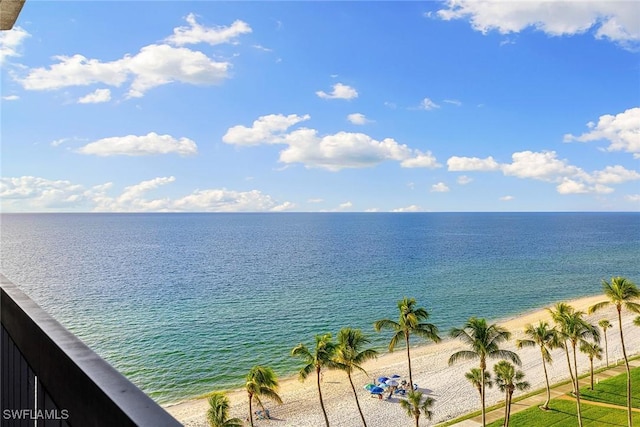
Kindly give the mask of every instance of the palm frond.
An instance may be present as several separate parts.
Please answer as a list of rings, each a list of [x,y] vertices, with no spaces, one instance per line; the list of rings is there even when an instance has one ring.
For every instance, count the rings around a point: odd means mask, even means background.
[[[592,314],[610,305],[612,303],[609,301],[603,301],[593,305],[588,308],[588,314]]]
[[[476,352],[467,350],[463,350],[455,353],[451,355],[448,362],[449,366],[450,366],[462,360],[472,360],[477,359],[480,357]]]

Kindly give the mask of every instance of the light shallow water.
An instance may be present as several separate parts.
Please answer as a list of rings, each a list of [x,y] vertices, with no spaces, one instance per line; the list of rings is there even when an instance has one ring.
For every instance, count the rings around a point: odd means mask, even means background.
[[[336,332],[343,326],[361,327],[381,349],[390,335],[373,333],[372,322],[383,317],[396,318],[396,301],[405,296],[413,297],[432,314],[431,321],[439,326],[444,335],[449,328],[461,325],[470,315],[499,319],[561,300],[599,293],[601,280],[618,274],[639,282],[640,213],[512,213],[290,214],[2,214],[0,227],[2,272],[62,323],[157,401],[164,403],[185,399],[211,390],[239,386],[245,373],[255,364],[269,364],[282,376],[295,371],[299,363],[288,354],[299,341],[311,345],[315,333]]]

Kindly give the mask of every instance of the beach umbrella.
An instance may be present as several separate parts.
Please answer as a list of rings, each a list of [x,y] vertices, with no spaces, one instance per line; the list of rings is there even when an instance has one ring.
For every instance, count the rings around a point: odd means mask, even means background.
[[[391,377],[391,379],[397,379],[401,378],[401,376],[397,374],[393,374]]]
[[[384,383],[390,378],[386,377],[382,376],[383,377],[380,377],[376,380],[380,383]]]
[[[386,382],[386,385],[389,386],[394,387],[392,386],[397,386],[400,384],[396,381],[394,380],[390,380]]]
[[[370,391],[371,394],[382,394],[384,391],[384,389],[380,387],[374,386],[376,387],[371,388]]]
[[[375,384],[369,383],[364,386],[364,389],[370,391],[372,388],[377,387]]]

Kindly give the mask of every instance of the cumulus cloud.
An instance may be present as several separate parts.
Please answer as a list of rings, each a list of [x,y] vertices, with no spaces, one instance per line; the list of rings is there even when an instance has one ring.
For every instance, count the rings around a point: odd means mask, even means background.
[[[627,110],[614,116],[608,114],[600,117],[597,124],[591,122],[587,123],[589,131],[579,136],[575,136],[571,134],[567,134],[563,137],[565,142],[577,141],[584,142],[606,140],[610,142],[607,151],[621,151],[632,153],[635,158],[640,158],[640,107],[636,107]]]
[[[223,142],[229,144],[250,146],[252,145],[282,143],[284,137],[284,133],[292,126],[296,124],[310,119],[309,115],[300,116],[293,114],[286,116],[279,114],[272,114],[270,115],[262,116],[253,122],[252,127],[248,127],[240,125],[229,128],[223,137]]]
[[[104,61],[88,58],[80,54],[69,56],[60,55],[54,57],[55,63],[49,66],[29,69],[23,77],[16,77],[17,81],[27,90],[53,90],[67,87],[97,84],[119,87],[127,82],[131,82],[127,94],[128,98],[142,97],[149,89],[175,82],[197,85],[216,85],[229,78],[230,62],[213,60],[202,52],[183,47],[181,45],[202,42],[213,44],[232,42],[237,36],[252,31],[243,21],[237,21],[230,27],[206,28],[196,23],[194,15],[188,15],[187,20],[192,26],[175,28],[173,36],[167,39],[173,46],[166,43],[148,45],[143,47],[134,55],[125,54],[122,58],[111,61]]]
[[[5,31],[0,31],[0,65],[3,64],[8,57],[21,57],[20,50],[22,44],[26,38],[30,37],[30,34],[19,26],[15,26],[13,29]]]
[[[396,208],[391,210],[391,212],[417,212],[421,210],[421,208],[417,205],[414,204],[406,207]]]
[[[8,96],[3,96],[2,99],[6,101],[14,101],[19,99],[21,98],[17,95],[6,95]]]
[[[115,156],[119,155],[132,156],[140,156],[175,153],[181,156],[197,155],[197,147],[194,141],[187,138],[176,139],[170,135],[160,135],[154,132],[151,132],[146,135],[128,135],[120,137],[114,137],[104,138],[90,143],[76,150],[82,154],[101,156]]]
[[[626,195],[625,198],[626,201],[637,203],[640,202],[640,194],[632,194],[630,195]]]
[[[431,186],[431,192],[448,192],[451,190],[450,189],[444,182],[440,182]]]
[[[347,116],[347,120],[351,123],[357,125],[364,125],[371,122],[371,120],[367,119],[365,115],[360,113],[352,113]]]
[[[343,99],[348,100],[353,99],[358,97],[358,92],[354,88],[341,83],[337,83],[333,86],[333,90],[330,94],[323,91],[317,91],[316,94],[319,97],[323,99]]]
[[[521,178],[529,178],[552,182],[556,180],[560,177],[577,177],[586,178],[586,173],[576,166],[569,165],[567,161],[558,159],[555,151],[546,151],[540,152],[525,151],[512,154],[512,163],[502,165],[502,169],[505,175],[515,176]]]
[[[425,110],[432,110],[440,108],[440,106],[428,98],[424,98],[421,102],[419,108]]]
[[[501,201],[510,201],[514,199],[514,197],[510,195],[505,195],[507,196],[503,196],[498,199]]]
[[[107,102],[111,100],[111,91],[108,89],[96,89],[94,92],[90,93],[85,96],[78,99],[78,103],[84,103],[82,104],[93,103],[100,103]]]
[[[461,185],[466,185],[472,182],[473,180],[473,179],[465,175],[462,175],[457,178],[457,183]]]
[[[448,171],[493,171],[501,169],[499,163],[490,156],[484,159],[473,157],[464,157],[452,156],[447,161]]]
[[[458,100],[454,99],[445,99],[443,102],[457,106],[461,106],[462,104],[462,102]]]
[[[185,19],[189,25],[174,28],[173,34],[165,40],[168,43],[180,46],[191,44],[206,43],[210,45],[215,45],[235,42],[238,37],[243,34],[251,33],[252,29],[248,24],[240,20],[234,21],[231,26],[205,27],[198,23],[194,14],[190,13]]]
[[[190,194],[176,199],[166,198],[151,198],[148,194],[176,181],[174,177],[159,177],[128,186],[119,195],[109,195],[113,190],[113,185],[109,183],[94,186],[89,188],[63,180],[56,181],[30,176],[14,178],[0,178],[0,197],[3,211],[86,211],[109,212],[181,212],[185,211],[200,212],[278,212],[291,209],[296,206],[290,202],[277,203],[272,197],[257,190],[243,191],[236,191],[224,189],[215,189],[197,190]]]
[[[308,120],[311,116],[287,115],[278,114],[259,117],[251,127],[237,125],[229,129],[222,138],[224,143],[239,145],[280,144],[287,145],[280,153],[279,161],[286,164],[301,163],[310,168],[320,168],[336,171],[346,168],[360,168],[374,166],[384,161],[391,160],[400,162],[402,167],[438,167],[436,160],[430,153],[423,153],[418,150],[412,150],[390,138],[379,141],[363,133],[342,132],[321,136],[316,129],[302,128],[286,132],[290,127],[302,121]]]
[[[592,31],[596,38],[610,40],[628,48],[636,48],[640,39],[640,11],[635,2],[602,0],[598,1],[571,1],[551,0],[542,2],[538,1],[516,1],[510,2],[491,0],[448,0],[445,8],[438,11],[437,16],[444,20],[464,19],[469,21],[474,29],[483,33],[495,30],[502,34],[517,33],[529,27],[553,36],[568,36]]]

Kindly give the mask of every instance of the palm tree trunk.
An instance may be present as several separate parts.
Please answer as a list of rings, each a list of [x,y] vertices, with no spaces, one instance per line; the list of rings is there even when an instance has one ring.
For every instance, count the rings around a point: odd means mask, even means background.
[[[573,352],[574,363],[575,375],[575,384],[574,382],[576,400],[577,410],[578,423],[579,427],[582,427],[581,409],[580,396],[578,380],[577,362],[576,353],[576,343],[572,342]]]
[[[406,350],[408,361],[408,366],[410,390],[413,391],[414,387],[414,385],[412,379],[412,372],[411,365],[410,350],[409,333],[405,331],[405,336]]]
[[[607,333],[606,328],[604,328],[605,347],[606,362],[606,366],[607,368],[609,367],[608,354],[608,350]]]
[[[480,366],[481,372],[481,400],[482,422],[482,426],[484,427],[486,426],[486,422],[485,399],[485,377],[486,363],[484,359],[482,359],[481,362]]]
[[[508,394],[507,407],[507,411],[505,421],[505,427],[507,427],[509,426],[510,418],[511,404],[512,400],[513,390],[509,389]]]
[[[543,353],[542,358],[543,370],[545,375],[546,387],[546,391],[547,395],[546,400],[542,407],[544,410],[548,409],[548,407],[550,400],[550,386],[548,376],[545,359]]]
[[[576,381],[574,377],[571,365],[568,347],[565,340],[565,345],[564,347],[567,361],[571,380],[574,394],[576,393]]]
[[[625,347],[622,326],[621,311],[621,307],[619,304],[617,307],[619,324],[620,334],[623,356],[624,357],[627,376],[627,397],[628,419],[628,427],[632,427],[632,421],[631,390],[631,376],[630,369]]]
[[[367,426],[362,410],[360,406],[355,387],[353,383],[352,378],[350,372],[347,371],[348,378],[352,389],[353,391],[357,406],[359,412],[363,423],[364,427],[368,427]]]
[[[419,427],[419,411],[417,415],[416,413],[415,420],[415,427]]]
[[[320,403],[323,413],[326,425],[326,427],[329,427],[329,422],[326,411],[323,401],[321,390],[320,379],[321,378],[320,373],[320,368],[316,368],[317,378],[317,385]]]
[[[504,416],[504,420],[503,427],[507,427],[508,425],[508,415],[509,399],[508,388],[505,392],[505,403]]]
[[[253,415],[252,406],[253,395],[250,393],[248,394],[249,398],[249,413],[250,417],[249,418],[251,427],[254,427]]]
[[[594,378],[593,361],[593,357],[590,357],[590,390],[593,390],[594,388]]]

